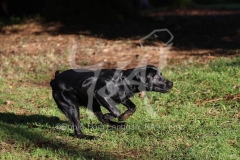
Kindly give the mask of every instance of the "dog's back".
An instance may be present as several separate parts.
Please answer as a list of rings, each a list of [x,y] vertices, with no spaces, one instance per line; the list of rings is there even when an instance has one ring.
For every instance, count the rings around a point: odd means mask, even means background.
[[[54,88],[62,86],[61,84],[65,84],[65,86],[68,85],[72,86],[76,86],[77,84],[78,83],[85,80],[86,79],[90,77],[93,77],[94,75],[93,71],[82,69],[72,69],[64,71],[61,74],[58,70],[55,72],[55,76],[54,79],[51,80],[50,84],[52,88]]]

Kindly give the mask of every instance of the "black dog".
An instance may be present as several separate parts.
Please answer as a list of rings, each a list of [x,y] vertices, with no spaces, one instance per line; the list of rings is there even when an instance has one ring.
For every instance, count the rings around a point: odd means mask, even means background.
[[[119,121],[123,121],[133,114],[137,108],[134,104],[129,98],[136,93],[143,91],[153,91],[165,93],[169,91],[172,88],[173,84],[172,82],[164,78],[161,73],[156,67],[151,65],[148,65],[145,67],[124,70],[106,69],[98,70],[94,71],[81,69],[73,69],[62,72],[61,75],[57,70],[55,74],[55,78],[50,83],[52,90],[53,97],[58,107],[69,119],[72,123],[74,127],[74,132],[78,138],[93,138],[92,136],[88,136],[83,134],[80,127],[79,106],[84,106],[93,111],[93,112],[97,117],[100,122],[114,126],[123,125],[126,123],[119,123],[111,121],[112,118],[118,118]],[[127,107],[127,109],[122,115],[116,105],[120,103]],[[104,107],[111,113],[103,114],[101,111],[100,105]]]

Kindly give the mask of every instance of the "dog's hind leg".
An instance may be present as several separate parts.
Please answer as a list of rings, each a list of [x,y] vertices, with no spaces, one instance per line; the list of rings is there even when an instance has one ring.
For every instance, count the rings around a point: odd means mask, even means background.
[[[119,122],[120,121],[123,121],[127,119],[129,117],[136,111],[136,107],[134,103],[129,99],[128,99],[125,101],[121,103],[128,108],[123,114],[122,113],[120,117],[118,117]]]
[[[77,98],[75,94],[71,91],[67,91],[63,90],[64,91],[53,92],[53,96],[56,103],[57,103],[58,107],[65,115],[71,121],[75,135],[79,138],[84,138],[91,139],[94,137],[92,136],[88,136],[83,134],[81,128],[80,123],[79,110],[78,106],[79,106]]]

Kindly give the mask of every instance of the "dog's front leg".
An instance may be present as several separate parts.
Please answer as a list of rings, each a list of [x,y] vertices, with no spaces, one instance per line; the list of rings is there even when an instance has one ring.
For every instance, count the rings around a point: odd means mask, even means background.
[[[116,104],[111,98],[107,97],[103,97],[98,94],[96,94],[95,97],[101,105],[107,109],[110,113],[103,114],[101,111],[101,110],[96,111],[98,112],[94,112],[94,113],[101,122],[108,124],[112,126],[117,126],[115,127],[121,126],[125,126],[125,123],[119,123],[112,121],[111,120],[111,119],[116,118],[118,118],[121,114],[120,110],[116,107]]]
[[[116,104],[113,99],[110,98],[112,97],[106,97],[108,96],[104,97],[102,96],[97,93],[95,96],[95,97],[97,100],[101,105],[102,106],[104,107],[110,112],[109,119],[116,118],[118,118],[121,114],[120,110],[116,107]],[[111,117],[112,116],[114,117]]]
[[[136,107],[134,103],[129,99],[128,99],[125,101],[121,103],[126,106],[128,108],[118,119],[119,121],[123,121],[127,119],[129,117],[136,111]]]
[[[110,113],[104,114],[103,114],[101,110],[100,105],[99,106],[95,105],[93,108],[93,112],[100,122],[101,122],[105,124],[109,124],[109,121],[114,118]],[[108,115],[110,116],[107,116]]]
[[[122,127],[126,125],[125,123],[120,123],[112,121],[110,120],[114,117],[109,113],[104,114],[100,111],[96,111],[98,112],[94,112],[94,113],[98,119],[100,121],[105,124],[107,124],[114,127]]]

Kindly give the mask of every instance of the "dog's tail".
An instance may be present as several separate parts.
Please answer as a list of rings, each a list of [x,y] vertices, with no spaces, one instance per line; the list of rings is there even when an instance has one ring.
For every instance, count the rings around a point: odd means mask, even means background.
[[[54,80],[53,78],[50,82],[50,85],[53,86],[54,85],[54,81],[56,77],[57,76],[61,73],[60,72],[58,69],[55,73]]]
[[[55,79],[56,77],[56,76],[60,74],[60,71],[58,69],[55,73]]]

